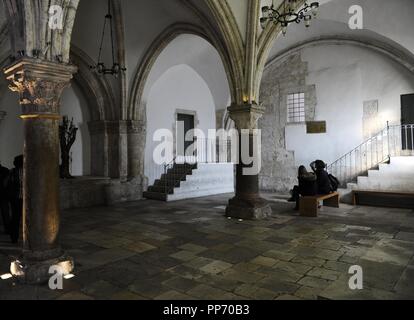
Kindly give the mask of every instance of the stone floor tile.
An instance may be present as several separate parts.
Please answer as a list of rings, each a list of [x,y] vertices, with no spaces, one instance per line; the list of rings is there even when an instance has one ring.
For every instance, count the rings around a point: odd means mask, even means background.
[[[162,283],[165,285],[165,286],[180,292],[186,292],[192,289],[198,285],[198,284],[200,284],[193,280],[188,279],[181,277],[178,276],[170,279]]]
[[[308,266],[316,267],[320,267],[324,265],[326,262],[326,260],[318,258],[312,257],[307,257],[297,256],[291,260],[291,262],[296,263],[302,264]]]
[[[156,249],[156,247],[151,245],[144,242],[134,242],[136,243],[129,244],[123,247],[126,249],[137,253],[142,253]]]
[[[180,300],[192,300],[192,297],[189,296],[185,294],[172,290],[165,292],[156,297],[155,296],[155,300],[169,301]]]
[[[187,251],[194,252],[196,254],[198,254],[202,252],[207,250],[208,248],[201,246],[196,245],[191,243],[187,243],[187,244],[180,246],[179,249]]]
[[[203,267],[215,261],[215,260],[207,258],[201,257],[197,257],[187,262],[183,263],[183,265],[194,269],[199,270]]]
[[[327,269],[315,267],[310,271],[307,274],[307,276],[310,276],[327,280],[334,281],[338,279],[342,274],[342,273],[335,271]]]
[[[147,299],[131,292],[127,290],[123,290],[123,291],[118,292],[111,296],[110,299],[113,300],[125,301],[142,300],[147,300]]]
[[[93,297],[91,297],[81,292],[76,291],[72,291],[74,292],[71,292],[64,294],[57,299],[60,300],[72,300],[76,301],[83,300],[94,300]]]
[[[296,296],[302,299],[309,300],[317,300],[320,294],[323,290],[324,289],[317,288],[313,288],[305,286],[303,286],[295,292],[295,296]]]
[[[235,290],[235,294],[247,297],[248,298],[256,300],[271,300],[275,299],[278,295],[278,294],[270,290],[258,287],[257,286],[244,284]]]
[[[254,264],[250,262],[241,262],[243,263],[239,263],[233,266],[233,270],[234,269],[238,271],[247,272],[253,272],[259,269],[260,267],[260,265]]]
[[[287,301],[291,301],[302,300],[302,299],[296,296],[290,295],[282,295],[278,296],[275,300]]]
[[[298,284],[309,287],[314,288],[323,289],[327,287],[331,282],[331,281],[326,280],[314,277],[307,276],[298,281]]]
[[[117,292],[121,290],[119,287],[117,287],[106,281],[101,280],[96,282],[89,284],[82,288],[81,292],[85,294],[85,295],[93,297],[99,299],[108,299]]]
[[[217,274],[222,272],[226,270],[231,268],[234,265],[221,261],[214,261],[210,263],[199,269],[203,272],[211,274]]]
[[[192,260],[197,257],[196,256],[194,252],[190,251],[183,250],[176,253],[170,255],[170,257],[183,261],[188,261]]]
[[[203,284],[201,284],[196,287],[188,291],[187,294],[202,300],[222,300],[223,298],[222,297],[227,293],[223,290],[219,289]]]
[[[158,296],[167,291],[171,289],[159,283],[153,282],[155,281],[145,280],[141,280],[135,282],[128,287],[128,290],[140,296],[142,296],[146,298],[153,299]]]
[[[300,286],[294,283],[288,282],[283,280],[283,277],[278,277],[274,276],[276,277],[267,277],[261,280],[254,284],[262,288],[269,290],[278,294],[279,295],[288,294],[292,294],[298,290]]]
[[[286,261],[288,262],[292,260],[296,255],[291,253],[284,252],[276,250],[270,250],[264,253],[263,252],[263,256],[271,258],[278,260]]]
[[[414,243],[404,241],[388,239],[383,239],[377,243],[374,247],[368,250],[361,258],[372,261],[390,263],[405,266],[407,265],[414,254]]]
[[[335,300],[398,300],[399,296],[395,293],[391,291],[388,291],[366,287],[361,290],[351,290],[349,287],[349,276],[345,276],[333,282],[327,287],[319,294],[318,298],[324,299]]]
[[[225,271],[221,274],[225,279],[237,281],[244,283],[254,283],[258,281],[264,277],[264,275],[259,274],[252,272],[244,272],[236,270],[232,268]]]
[[[283,261],[279,261],[273,268],[276,269],[291,272],[301,274],[305,274],[313,268],[310,266],[298,263],[288,262]]]
[[[272,267],[279,261],[272,258],[261,256],[259,256],[252,260],[251,259],[251,263],[256,264],[262,266],[268,267]]]
[[[395,290],[398,294],[407,298],[412,297],[414,297],[414,266],[408,266],[403,273],[401,277],[397,283],[395,287]]]
[[[349,269],[350,271],[351,264],[346,263],[337,261],[326,261],[326,263],[322,266],[326,269],[327,269],[343,273],[348,273]]]

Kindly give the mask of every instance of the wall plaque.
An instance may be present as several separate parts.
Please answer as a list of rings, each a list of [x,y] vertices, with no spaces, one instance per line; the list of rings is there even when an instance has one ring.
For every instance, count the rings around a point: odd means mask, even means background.
[[[310,121],[306,123],[307,125],[307,134],[318,134],[327,133],[327,125],[326,121]]]

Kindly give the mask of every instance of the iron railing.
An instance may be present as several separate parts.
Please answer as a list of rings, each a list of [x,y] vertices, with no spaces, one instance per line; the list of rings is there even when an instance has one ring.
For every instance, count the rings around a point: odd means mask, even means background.
[[[387,127],[382,130],[377,134],[367,140],[357,147],[328,166],[328,171],[339,179],[341,186],[345,187],[347,183],[354,182],[358,176],[366,175],[369,170],[377,168],[381,163],[385,163],[389,161],[391,157],[414,155],[414,125],[391,125],[387,124]]]

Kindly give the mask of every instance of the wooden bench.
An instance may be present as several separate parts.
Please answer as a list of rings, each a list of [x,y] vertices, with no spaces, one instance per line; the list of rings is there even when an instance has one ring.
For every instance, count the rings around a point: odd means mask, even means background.
[[[324,202],[324,206],[339,208],[339,193],[335,192],[327,195],[321,195],[302,197],[300,199],[300,203],[299,207],[300,211],[300,215],[304,217],[317,217],[319,210],[319,202],[322,201]]]
[[[414,209],[414,193],[404,192],[394,192],[367,190],[353,190],[352,195],[353,205],[363,205],[381,207],[401,208],[408,209]]]

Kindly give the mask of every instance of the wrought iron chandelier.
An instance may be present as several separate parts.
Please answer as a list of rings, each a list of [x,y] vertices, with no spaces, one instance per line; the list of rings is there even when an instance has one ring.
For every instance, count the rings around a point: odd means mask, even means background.
[[[268,22],[272,22],[276,24],[280,23],[282,28],[283,35],[286,35],[288,25],[293,22],[300,23],[304,21],[306,27],[309,27],[311,22],[312,18],[317,16],[318,10],[320,5],[319,2],[313,2],[309,5],[306,1],[302,9],[296,12],[295,7],[298,0],[285,0],[280,11],[276,7],[275,9],[274,0],[272,0],[272,5],[262,7],[262,13],[263,15],[260,20],[261,25],[264,30]]]
[[[104,20],[104,24],[101,38],[97,63],[95,66],[91,66],[91,69],[94,69],[100,74],[117,76],[121,71],[126,71],[126,68],[120,66],[120,65],[117,61],[115,54],[115,50],[113,30],[114,30],[113,25],[113,17],[111,11],[111,5],[110,0],[108,0],[108,12],[105,16]],[[106,32],[107,26],[109,26],[110,32],[110,37],[112,53],[112,68],[107,68],[105,64],[102,60],[102,53]]]

